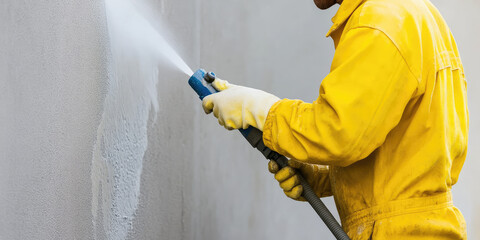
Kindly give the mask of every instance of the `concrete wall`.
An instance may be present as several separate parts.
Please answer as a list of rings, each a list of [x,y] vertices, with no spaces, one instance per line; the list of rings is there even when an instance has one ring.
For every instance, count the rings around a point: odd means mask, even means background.
[[[104,1],[49,1],[27,0],[3,2],[0,8],[0,239],[300,239],[333,239],[307,204],[294,202],[285,197],[266,168],[267,162],[235,132],[228,132],[218,126],[213,116],[204,116],[198,99],[186,83],[187,76],[163,63],[146,74],[151,62],[144,62],[141,55],[117,57],[109,42]],[[316,9],[311,1],[265,0],[256,2],[200,0],[145,0],[154,27],[166,26],[171,30],[167,37],[192,68],[206,68],[233,82],[263,89],[282,97],[297,98],[310,101],[316,98],[319,84],[328,71],[333,52],[332,40],[323,37],[337,8],[322,12]],[[437,5],[449,24],[457,40],[469,82],[471,127],[469,155],[454,194],[454,201],[466,217],[470,239],[479,238],[480,216],[479,194],[477,188],[480,151],[480,99],[474,92],[480,91],[479,48],[480,30],[479,3],[473,0],[458,2],[435,0]],[[328,206],[334,210],[332,199],[326,199]],[[144,78],[153,74],[156,79]]]
[[[90,173],[92,158],[92,151],[102,109],[107,72],[106,67],[106,25],[103,4],[99,1],[1,1],[0,6],[0,170],[0,239],[87,239],[92,236],[91,189]]]

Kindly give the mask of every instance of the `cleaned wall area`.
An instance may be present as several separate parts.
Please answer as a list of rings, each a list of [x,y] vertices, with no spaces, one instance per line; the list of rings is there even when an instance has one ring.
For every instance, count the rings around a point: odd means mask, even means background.
[[[295,202],[285,197],[267,168],[267,161],[236,132],[228,132],[218,125],[213,116],[205,116],[198,98],[187,84],[188,76],[163,62],[154,65],[145,59],[145,52],[125,54],[116,52],[114,38],[108,28],[105,1],[50,1],[27,0],[3,2],[0,7],[0,217],[0,239],[334,239],[307,203]],[[317,10],[312,1],[266,0],[259,1],[179,0],[141,0],[135,1],[150,22],[173,46],[193,70],[202,67],[232,82],[262,89],[283,97],[312,101],[317,97],[319,85],[328,72],[334,51],[332,41],[324,36],[330,26],[330,20],[338,7],[325,11]],[[465,215],[470,240],[480,238],[480,205],[476,201],[480,196],[477,188],[480,151],[480,99],[475,92],[480,91],[479,48],[480,32],[480,2],[469,0],[460,3],[444,0],[434,0],[456,37],[469,84],[470,123],[471,127],[468,157],[458,183],[454,189],[454,202]],[[327,206],[335,212],[332,198],[326,198]]]

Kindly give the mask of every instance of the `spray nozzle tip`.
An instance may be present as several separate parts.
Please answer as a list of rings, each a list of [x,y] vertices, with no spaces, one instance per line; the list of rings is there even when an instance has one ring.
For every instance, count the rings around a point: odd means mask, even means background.
[[[207,72],[209,73],[206,73],[204,77],[205,81],[209,82],[207,83],[212,83],[215,79],[216,78],[215,73],[211,72]]]

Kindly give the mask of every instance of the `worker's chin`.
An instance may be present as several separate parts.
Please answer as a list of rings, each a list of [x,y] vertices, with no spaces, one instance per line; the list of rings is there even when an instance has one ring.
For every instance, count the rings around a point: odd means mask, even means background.
[[[336,1],[334,0],[314,0],[315,5],[320,9],[324,10],[329,8],[334,5],[335,5]]]

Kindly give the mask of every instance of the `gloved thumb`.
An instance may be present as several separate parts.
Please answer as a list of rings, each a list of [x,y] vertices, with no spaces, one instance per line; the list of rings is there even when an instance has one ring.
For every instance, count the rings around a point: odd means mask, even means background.
[[[220,78],[216,78],[212,84],[213,87],[218,91],[222,91],[227,89],[235,85],[229,83],[228,81],[219,79]]]
[[[212,95],[207,96],[203,99],[202,104],[204,110],[206,114],[210,114],[214,109],[214,99],[216,95],[214,94],[210,94]],[[219,92],[227,89],[230,88],[235,85],[229,83],[228,81],[219,79],[220,78],[216,78],[212,83],[212,86]],[[215,117],[219,118],[218,117],[218,112],[216,115],[214,112]]]

